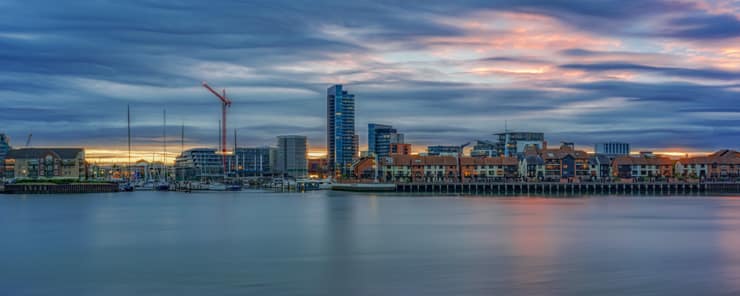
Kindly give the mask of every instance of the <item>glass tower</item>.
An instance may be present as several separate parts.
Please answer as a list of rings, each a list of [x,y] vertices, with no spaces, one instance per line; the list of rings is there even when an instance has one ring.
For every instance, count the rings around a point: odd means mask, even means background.
[[[10,139],[4,134],[0,133],[0,178],[4,178],[4,161],[11,148],[10,147]],[[7,176],[10,177],[12,176]]]
[[[368,151],[374,153],[379,157],[384,157],[389,156],[390,152],[390,144],[393,143],[398,142],[400,137],[396,129],[389,125],[380,124],[372,123],[368,123]],[[401,143],[403,142],[401,139]]]
[[[335,85],[327,89],[327,154],[329,170],[336,175],[350,175],[351,166],[357,155],[358,138],[355,133],[355,98],[354,94],[350,94],[340,85]]]
[[[0,162],[2,162],[10,150],[9,137],[8,137],[4,134],[0,133]]]

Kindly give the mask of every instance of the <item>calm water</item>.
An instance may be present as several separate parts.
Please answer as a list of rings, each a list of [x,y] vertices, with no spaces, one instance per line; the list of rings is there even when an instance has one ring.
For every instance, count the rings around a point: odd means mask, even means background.
[[[327,192],[296,194],[246,192],[234,193],[173,193],[141,192],[99,195],[21,196],[0,195],[0,295],[583,295],[740,295],[740,197],[601,197],[568,199],[419,197],[377,196]]]

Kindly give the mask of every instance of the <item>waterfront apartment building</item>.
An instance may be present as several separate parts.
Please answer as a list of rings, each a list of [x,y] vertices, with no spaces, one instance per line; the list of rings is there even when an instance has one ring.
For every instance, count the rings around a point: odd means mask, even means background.
[[[353,163],[352,168],[353,174],[352,172],[352,177],[358,179],[363,179],[367,180],[375,178],[375,164],[376,162],[374,157],[372,158],[363,158]]]
[[[308,170],[307,153],[308,149],[307,142],[307,138],[304,136],[290,135],[278,136],[278,144],[277,153],[276,170],[280,175],[293,177],[294,178],[304,178],[308,176]]]
[[[514,132],[506,131],[506,132],[494,134],[498,137],[498,142],[496,146],[497,154],[503,156],[515,156],[519,153],[524,151],[525,147],[530,146],[535,146],[540,149],[544,149],[544,133],[538,132]]]
[[[596,154],[591,156],[589,160],[590,170],[590,174],[593,179],[602,180],[610,179],[612,175],[612,167],[611,169],[612,161],[612,157],[602,154]]]
[[[528,145],[523,152],[522,163],[519,168],[525,168],[526,172],[522,172],[525,177],[549,181],[566,179],[573,180],[577,179],[580,180],[587,179],[590,175],[590,169],[589,156],[585,151],[575,150],[570,143],[564,143],[559,149],[538,149],[536,145]]]
[[[622,178],[639,178],[643,179],[666,178],[673,176],[674,165],[674,161],[666,157],[657,156],[650,153],[642,153],[638,156],[630,156],[628,155],[616,157],[612,162],[612,175]]]
[[[677,161],[675,165],[675,174],[689,178],[706,178],[722,180],[733,179],[740,177],[740,152],[734,150],[724,149],[706,156],[687,158],[683,158]]]
[[[389,182],[406,183],[429,182],[448,182],[450,183],[459,181],[459,166],[456,158],[452,156],[424,156],[412,155],[404,156],[398,155],[381,159],[379,169],[381,172],[379,174],[384,181]]]
[[[439,145],[435,146],[428,146],[427,149],[427,155],[430,156],[455,156],[460,155],[462,151],[460,146],[450,146]]]
[[[461,170],[464,182],[486,182],[503,181],[508,178],[514,178],[519,176],[518,165],[518,161],[516,157],[461,157],[460,162],[462,167]]]
[[[379,157],[385,157],[390,155],[391,151],[391,144],[403,143],[404,139],[403,134],[399,134],[391,125],[372,123],[368,123],[368,152],[376,155]]]
[[[523,156],[520,161],[519,168],[519,173],[521,177],[528,181],[540,181],[544,179],[545,169],[544,160],[540,156],[535,153],[529,155]]]
[[[599,143],[595,144],[594,149],[595,154],[613,155],[630,155],[630,143],[612,142],[606,142],[604,143]]]
[[[379,176],[383,182],[414,183],[448,183],[459,182],[463,175],[462,182],[482,182],[501,181],[507,178],[515,178],[518,174],[518,163],[516,158],[501,157],[485,158],[464,157],[458,158],[454,156],[431,156],[409,155],[396,155],[380,159]]]
[[[13,149],[8,152],[5,158],[5,170],[9,172],[13,172],[12,177],[19,179],[75,179],[80,180],[86,178],[87,168],[85,158],[85,151],[81,148],[23,148],[19,149]]]
[[[351,174],[351,165],[357,157],[359,142],[359,138],[355,133],[355,95],[351,94],[344,90],[342,85],[335,85],[327,88],[327,157],[329,170],[333,172],[335,176],[347,175]]]
[[[235,176],[239,177],[262,176],[272,175],[273,169],[273,163],[272,158],[276,157],[277,148],[271,147],[242,147],[236,149],[235,153],[228,159]]]
[[[194,148],[182,152],[175,160],[175,180],[200,181],[208,181],[223,178],[224,176],[222,160],[222,156],[216,153],[216,149],[208,148]],[[143,179],[147,180],[158,178],[150,172],[152,169],[148,168],[144,168],[142,174],[136,174],[136,179]],[[150,166],[144,161],[141,166]]]

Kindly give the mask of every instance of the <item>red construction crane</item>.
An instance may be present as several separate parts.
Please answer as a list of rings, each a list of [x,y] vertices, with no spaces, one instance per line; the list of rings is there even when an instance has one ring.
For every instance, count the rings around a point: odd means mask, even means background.
[[[209,86],[204,80],[202,83],[203,86],[221,100],[222,106],[221,134],[221,149],[223,169],[224,169],[224,174],[227,174],[226,157],[227,152],[226,147],[227,136],[226,129],[227,131],[226,120],[227,108],[231,106],[232,101],[227,97],[225,89],[222,89],[222,94],[220,94]]]

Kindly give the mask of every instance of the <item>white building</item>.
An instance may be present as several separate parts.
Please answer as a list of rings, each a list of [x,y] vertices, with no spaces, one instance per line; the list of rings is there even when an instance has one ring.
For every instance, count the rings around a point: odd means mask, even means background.
[[[626,143],[616,142],[607,142],[605,143],[597,143],[594,147],[595,154],[614,155],[630,155],[630,144]]]

